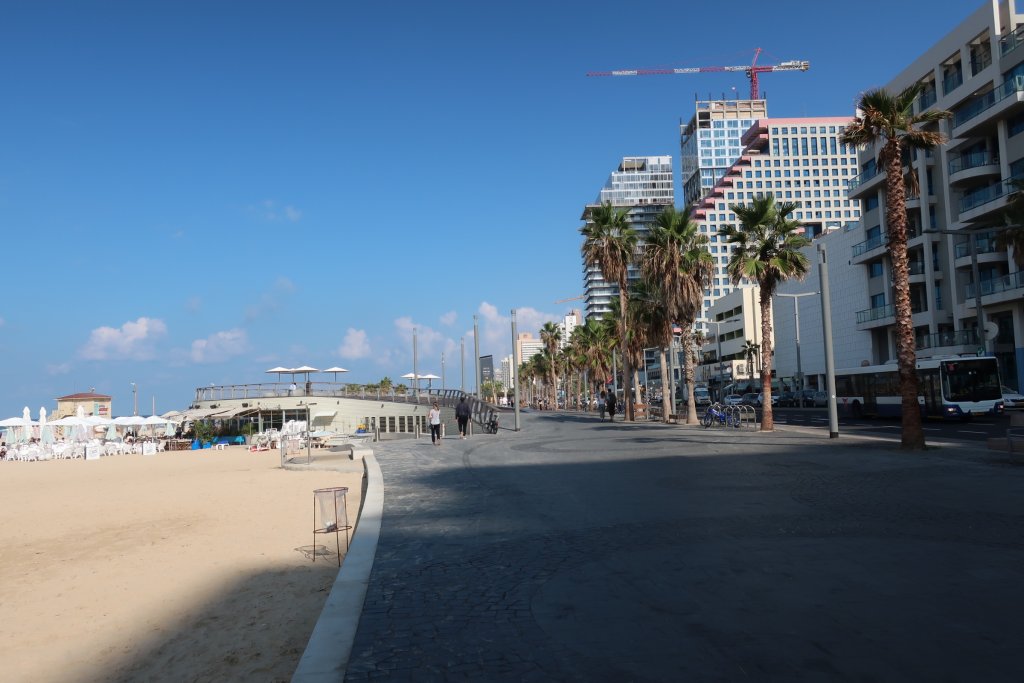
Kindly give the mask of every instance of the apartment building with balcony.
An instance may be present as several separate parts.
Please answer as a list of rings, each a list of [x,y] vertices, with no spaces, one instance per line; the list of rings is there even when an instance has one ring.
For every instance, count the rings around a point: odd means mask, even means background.
[[[988,351],[1000,359],[1004,382],[1017,386],[1024,384],[1024,275],[1015,265],[1011,254],[995,245],[1016,180],[1024,179],[1024,15],[1018,14],[1012,0],[994,0],[983,5],[884,86],[892,93],[918,83],[924,87],[914,110],[942,109],[952,112],[952,118],[933,126],[950,140],[932,152],[909,151],[904,158],[905,174],[916,173],[921,192],[907,197],[910,292],[919,357]],[[864,149],[858,156],[858,175],[849,181],[848,194],[864,203],[859,238],[849,252],[850,263],[864,270],[868,281],[856,319],[856,329],[870,333],[873,364],[896,358],[895,327],[891,273],[886,234],[885,177],[877,162],[878,149]]]
[[[743,152],[742,136],[756,120],[767,117],[767,100],[723,100],[696,101],[694,116],[680,128],[681,173],[684,204],[688,206],[707,195]]]
[[[716,264],[710,287],[705,291],[702,309],[705,315],[720,297],[728,296],[734,287],[728,274],[727,267],[732,248],[721,234],[722,226],[738,224],[737,217],[730,207],[748,205],[757,197],[771,195],[779,202],[792,202],[798,205],[791,217],[801,224],[807,237],[812,237],[858,224],[861,213],[860,203],[847,195],[847,182],[857,173],[856,150],[839,142],[839,137],[851,120],[850,116],[836,117],[769,118],[756,120],[741,136],[742,153],[706,196],[692,206],[692,217],[699,223],[701,232],[708,236],[710,252]]]
[[[618,167],[610,175],[605,185],[600,191],[595,204],[587,204],[580,219],[590,223],[590,212],[597,206],[609,201],[613,206],[627,209],[629,225],[637,231],[642,241],[659,214],[668,206],[674,205],[674,190],[672,160],[670,156],[639,156],[623,158]],[[598,319],[611,310],[611,300],[618,297],[618,284],[606,281],[599,268],[582,260],[584,290],[585,314],[587,319]],[[636,264],[630,266],[628,276],[630,281],[637,281],[641,274]]]

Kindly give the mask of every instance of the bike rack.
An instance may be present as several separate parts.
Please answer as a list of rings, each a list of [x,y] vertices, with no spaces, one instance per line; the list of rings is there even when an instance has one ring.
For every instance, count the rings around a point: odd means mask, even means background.
[[[756,411],[753,407],[744,405],[734,406],[724,406],[716,402],[707,408],[701,419],[701,424],[704,424],[710,411],[715,411],[725,418],[715,416],[705,428],[714,427],[724,428],[729,427],[734,428],[747,427],[757,429],[757,418]]]
[[[738,412],[738,417],[741,428],[748,426],[754,429],[758,426],[756,410],[753,407],[745,405],[733,406]]]

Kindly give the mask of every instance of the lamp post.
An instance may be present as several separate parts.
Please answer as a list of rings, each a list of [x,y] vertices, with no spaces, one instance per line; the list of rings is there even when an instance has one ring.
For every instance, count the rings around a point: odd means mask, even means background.
[[[413,394],[418,404],[418,380],[419,378],[417,364],[417,328],[413,327],[413,346]]]
[[[777,292],[775,296],[791,298],[794,300],[795,328],[795,339],[798,391],[803,389],[803,376],[801,364],[800,330],[799,317],[799,298],[806,296],[811,296],[816,295],[820,292],[810,292],[795,294],[785,294]]]
[[[481,399],[480,384],[480,360],[479,341],[478,320],[478,316],[474,314],[474,358],[475,378],[474,380],[475,394],[478,399]]]
[[[137,385],[135,382],[131,382],[132,389],[133,395],[133,416],[138,416],[137,391]]]
[[[830,302],[830,292],[828,276],[827,257],[824,245],[820,242],[816,245],[819,256],[819,281],[822,309],[823,339],[825,355],[826,382],[828,398],[829,422],[829,438],[839,438],[836,393],[835,366],[834,362]]]
[[[977,257],[977,247],[974,233],[984,231],[992,231],[991,225],[980,228],[957,230],[946,230],[938,229],[922,230],[922,234],[964,235],[968,237],[969,252],[971,259],[971,270],[974,287],[974,294],[978,343],[987,356],[989,352],[989,347],[985,333],[985,318],[981,303],[981,291],[980,274]]]
[[[519,365],[517,342],[517,326],[516,309],[511,309],[512,356],[512,364],[514,415],[514,428],[517,433],[520,429],[520,406],[518,369]]]
[[[310,437],[311,430],[310,407],[318,404],[314,402],[305,404],[307,416],[306,427],[307,458],[307,467],[311,462],[311,435]]]

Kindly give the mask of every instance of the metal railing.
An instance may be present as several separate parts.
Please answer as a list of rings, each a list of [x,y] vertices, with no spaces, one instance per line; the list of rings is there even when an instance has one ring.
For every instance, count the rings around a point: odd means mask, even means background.
[[[1024,40],[1024,26],[1020,26],[1016,30],[1000,39],[1000,49],[1001,55],[1005,55],[1018,47]]]
[[[890,304],[884,306],[862,310],[856,313],[856,322],[859,324],[878,320],[894,316],[894,305]]]
[[[946,96],[963,83],[963,75],[961,70],[954,70],[943,77],[943,92]]]
[[[918,98],[918,111],[922,111],[934,104],[937,100],[937,93],[935,89],[923,91]]]
[[[848,180],[847,190],[850,191],[870,180],[876,176],[879,172],[878,167],[863,169],[858,175]]]
[[[975,76],[992,63],[992,56],[990,52],[986,51],[972,55],[970,61],[973,76]]]
[[[988,165],[993,165],[998,164],[998,158],[986,152],[973,152],[975,153],[963,154],[949,161],[948,165],[949,173],[953,174],[961,171]]]
[[[993,253],[997,251],[996,239],[991,236],[987,237],[976,239],[976,254]],[[954,254],[957,259],[969,256],[971,252],[969,242],[961,242],[954,245]]]
[[[951,332],[941,332],[925,335],[916,339],[916,350],[922,350],[955,346],[974,346],[979,345],[977,331],[972,329],[965,329]]]
[[[858,243],[852,246],[852,257],[856,257],[867,252],[880,247],[886,242],[886,234],[881,234],[870,238],[860,243]]]
[[[983,296],[1024,288],[1024,271],[1019,271],[1015,273],[988,280],[981,281],[980,293]],[[970,283],[965,286],[964,293],[965,300],[973,300],[975,296],[975,283]]]
[[[978,116],[1004,99],[1024,90],[1024,76],[1016,76],[1011,80],[1007,81],[990,91],[970,102],[954,114],[953,128],[958,127]]]
[[[989,185],[977,190],[967,193],[961,198],[960,205],[960,214],[972,210],[1006,195],[1009,190],[1004,182]]]

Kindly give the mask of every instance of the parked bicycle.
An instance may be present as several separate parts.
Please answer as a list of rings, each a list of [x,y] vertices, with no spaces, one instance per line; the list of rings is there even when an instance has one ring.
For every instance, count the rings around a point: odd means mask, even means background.
[[[703,426],[707,428],[716,423],[722,426],[740,428],[740,417],[728,408],[723,407],[720,403],[716,403],[708,407],[702,419]]]

